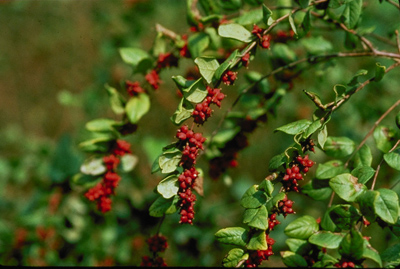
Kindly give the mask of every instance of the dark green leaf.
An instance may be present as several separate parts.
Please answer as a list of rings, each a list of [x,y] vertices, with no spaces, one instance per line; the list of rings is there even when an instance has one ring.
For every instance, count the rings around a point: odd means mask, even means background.
[[[157,187],[157,191],[166,199],[168,199],[176,195],[177,195],[179,188],[178,183],[178,175],[174,174],[166,177],[162,180],[160,182]]]
[[[297,253],[295,254],[303,255],[307,254],[312,248],[312,245],[306,240],[293,238],[289,238],[285,241],[291,251]]]
[[[382,262],[381,257],[378,252],[378,251],[373,248],[369,243],[368,240],[364,239],[364,243],[363,256],[361,257],[366,258],[373,260],[380,266],[378,267],[382,267]]]
[[[316,132],[322,125],[319,119],[315,120],[317,121],[312,122],[312,124],[307,128],[303,134],[303,138],[307,138]]]
[[[254,37],[253,37],[252,33],[242,26],[242,25],[234,23],[230,23],[232,24],[221,24],[218,29],[218,34],[223,37],[233,39],[247,43],[251,42]]]
[[[268,229],[268,212],[265,206],[263,204],[262,206],[257,208],[253,209],[250,208],[245,210],[243,218],[243,223],[247,224],[251,227],[256,228],[261,230],[265,230]]]
[[[358,197],[357,199],[360,206],[360,210],[364,217],[371,222],[375,220],[376,219],[375,208],[374,204],[379,195],[380,194],[376,191],[367,190]]]
[[[273,13],[272,12],[265,4],[262,5],[263,17],[263,22],[267,25],[271,25],[272,22],[271,21],[272,17],[271,17]]]
[[[378,189],[379,194],[380,194],[376,199],[374,203],[374,205],[375,213],[384,221],[390,224],[394,224],[397,222],[399,214],[399,200],[396,192],[393,191],[389,189]]]
[[[238,263],[243,260],[247,260],[249,256],[244,250],[238,248],[234,248],[229,251],[226,257],[225,256],[222,262],[224,267],[237,267]]]
[[[266,196],[264,192],[257,190],[258,185],[252,185],[254,186],[250,187],[242,197],[240,202],[241,203],[239,204],[245,208],[253,208],[251,209],[257,208],[266,203]]]
[[[382,80],[383,76],[384,76],[386,71],[386,67],[380,64],[381,63],[376,63],[375,74],[375,82],[380,82],[378,81]]]
[[[219,65],[218,61],[213,57],[208,57],[205,56],[201,57],[197,57],[194,61],[198,67],[200,73],[206,81],[210,84],[212,81],[215,71],[218,69]]]
[[[241,6],[242,5],[241,0],[219,0],[218,2],[221,8],[229,11],[233,11],[238,10]]]
[[[305,34],[306,34],[310,31],[311,27],[311,10],[308,10],[305,15],[303,19],[302,26]]]
[[[241,227],[230,227],[219,230],[215,235],[218,241],[222,243],[227,244],[235,245],[241,247],[245,247],[248,240],[248,231],[245,229]]]
[[[360,69],[362,70],[358,70],[356,74],[355,74],[351,80],[347,85],[350,86],[357,86],[359,85],[359,81],[358,80],[360,76],[364,76],[364,75],[368,74],[368,71],[364,69]],[[349,90],[346,91],[349,92]]]
[[[329,3],[329,8],[333,8],[334,9],[338,8],[346,3],[349,0],[330,0]]]
[[[339,229],[344,230],[348,230],[355,225],[356,222],[360,220],[361,216],[358,210],[353,206],[346,204],[340,204],[338,205],[332,206],[329,210],[329,216],[333,222]]]
[[[384,159],[389,166],[397,170],[400,170],[400,154],[394,152],[390,152],[383,155]]]
[[[272,182],[267,178],[263,180],[260,184],[257,189],[266,193],[268,197],[271,197],[274,189],[274,186]]]
[[[102,178],[89,175],[86,175],[81,173],[77,173],[71,178],[72,182],[77,185],[82,185],[89,188],[95,186]]]
[[[390,150],[394,145],[394,139],[396,135],[396,131],[391,126],[379,125],[374,131],[373,135],[377,148],[381,150],[382,152],[386,153],[390,151]]]
[[[165,214],[172,214],[176,212],[178,208],[177,207],[178,202],[180,198],[178,197],[180,196],[174,196],[173,198],[167,199],[166,199],[161,196],[159,196],[151,206],[150,205],[149,212],[150,216],[155,217],[161,217]]]
[[[282,253],[281,251],[282,260],[285,265],[289,267],[307,267],[308,265],[306,260],[300,255],[290,251],[283,251]]]
[[[391,265],[392,266],[398,266],[400,263],[400,243],[393,245],[388,248],[384,251],[382,252],[381,257],[383,261],[387,263],[387,266]]]
[[[277,128],[273,131],[275,132],[279,131],[292,135],[294,135],[306,130],[312,123],[311,121],[305,119],[301,119],[303,120],[296,121]]]
[[[131,123],[135,124],[136,123],[149,111],[150,107],[150,100],[148,95],[146,94],[139,94],[136,96],[134,96],[129,99],[127,104],[125,108],[127,116]]]
[[[270,199],[268,201],[266,205],[268,211],[270,212],[274,209],[278,207],[278,203],[282,200],[283,200],[286,195],[284,192],[279,192],[281,193],[278,193]]]
[[[253,233],[246,247],[250,250],[267,250],[268,248],[268,246],[266,240],[266,232],[263,230],[259,231],[257,231]]]
[[[278,155],[277,155],[272,158],[271,159],[269,163],[269,171],[274,171],[282,167],[282,166],[285,162],[285,158],[286,158],[285,154],[280,154]]]
[[[182,89],[182,92],[185,98],[189,101],[195,103],[201,103],[207,95],[208,93],[206,87],[203,82],[203,78],[199,78],[187,88]]]
[[[366,186],[362,183],[358,183],[358,179],[350,174],[351,173],[346,173],[333,177],[329,182],[330,187],[336,192],[339,197],[348,202],[354,202],[358,196],[359,195],[364,191],[366,190]]]
[[[320,224],[323,230],[334,232],[337,232],[341,230],[335,223],[332,219],[330,215],[330,213],[334,207],[331,207],[325,212]]]
[[[356,168],[350,173],[355,177],[358,178],[358,182],[362,184],[366,184],[369,180],[370,179],[374,176],[375,172],[375,171],[372,167],[368,166],[360,166]]]
[[[310,243],[321,247],[330,249],[334,249],[338,248],[343,238],[343,235],[339,233],[333,233],[329,231],[320,231],[310,236],[308,240]]]
[[[364,246],[363,238],[362,234],[354,229],[351,229],[349,233],[346,234],[341,243],[339,249],[339,253],[343,256],[351,258],[355,260],[358,260],[362,258],[363,254],[363,244]]]
[[[334,160],[321,164],[319,164],[316,170],[316,175],[315,175],[317,179],[330,179],[345,172],[346,168],[345,170],[343,163],[339,160]]]
[[[310,216],[306,215],[304,216],[299,218],[293,221],[286,227],[284,231],[287,236],[300,239],[308,239],[311,235],[315,233],[319,230],[319,226],[315,219]]]
[[[297,1],[302,9],[303,9],[307,8],[309,4],[309,0],[299,0]]]
[[[227,142],[231,141],[240,131],[240,128],[228,128],[230,129],[225,129],[221,130],[214,136],[212,141],[213,143],[214,144],[221,148],[223,148]]]
[[[395,121],[398,128],[400,129],[400,111],[396,116]]]
[[[325,152],[327,155],[332,157],[339,158],[345,157],[349,155],[353,152],[355,148],[355,144],[352,140],[347,137],[331,137],[331,136],[327,138],[324,148]]]

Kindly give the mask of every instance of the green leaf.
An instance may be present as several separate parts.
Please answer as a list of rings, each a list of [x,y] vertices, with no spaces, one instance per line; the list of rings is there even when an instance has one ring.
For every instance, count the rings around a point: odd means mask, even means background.
[[[296,26],[292,16],[291,16],[292,14],[290,13],[288,18],[290,26],[291,26],[291,28],[296,36],[298,36],[298,34]]]
[[[72,182],[77,185],[82,185],[89,188],[96,185],[102,178],[100,177],[95,177],[93,176],[80,173],[76,173],[71,179]]]
[[[272,182],[267,178],[263,180],[260,184],[257,189],[266,193],[268,197],[271,197],[274,190],[274,186]]]
[[[307,261],[300,255],[290,251],[283,251],[282,253],[281,251],[282,260],[285,265],[289,267],[308,267]]]
[[[326,125],[325,125],[322,130],[319,131],[318,136],[318,142],[322,150],[323,149],[324,151],[324,146],[328,136],[327,128]]]
[[[98,137],[84,141],[79,144],[80,149],[87,152],[107,152],[110,146],[111,142],[115,140],[115,137],[108,135],[104,135],[106,136]]]
[[[375,213],[384,221],[390,224],[395,224],[397,221],[399,214],[399,200],[396,192],[393,191],[389,189],[378,189],[379,195],[376,199],[374,203],[374,205]]]
[[[369,244],[368,240],[364,239],[364,246],[362,258],[367,258],[372,260],[376,262],[379,266],[380,267],[382,267],[382,262],[381,257],[376,249],[375,249]]]
[[[202,52],[206,50],[209,46],[210,42],[209,36],[205,33],[201,32],[197,33],[196,33],[189,37],[188,42],[188,48],[192,58],[196,58],[200,56],[201,56]]]
[[[400,154],[394,152],[390,152],[383,155],[384,159],[389,166],[395,169],[400,171]]]
[[[324,200],[328,199],[331,195],[332,194],[332,190],[329,186],[325,186],[325,182],[322,180],[312,180],[312,181],[301,187],[301,192],[312,198],[312,199],[320,201],[320,200]]]
[[[375,80],[373,81],[377,82],[381,81],[386,72],[386,67],[380,64],[381,63],[376,63],[375,74]]]
[[[246,28],[239,24],[233,23],[229,24],[223,24],[218,27],[218,34],[223,37],[233,39],[247,43],[251,42],[254,37],[251,32],[246,29]]]
[[[268,248],[268,246],[266,240],[266,234],[265,230],[260,230],[262,231],[257,231],[253,233],[246,247],[250,250],[267,250]]]
[[[243,249],[235,248],[229,251],[226,257],[225,256],[222,262],[224,267],[237,267],[238,263],[243,260],[247,260],[249,257],[248,253],[245,253],[245,251]]]
[[[262,5],[263,17],[263,22],[267,25],[271,25],[271,21],[272,17],[271,17],[273,13],[272,12],[265,4]]]
[[[250,209],[254,209],[259,207],[264,204],[265,204],[266,200],[266,196],[264,192],[257,190],[258,185],[253,185],[248,189],[242,197],[240,203],[240,205],[247,209],[250,208]]]
[[[278,193],[270,199],[268,201],[266,205],[268,211],[271,212],[272,210],[277,208],[280,201],[283,200],[286,195],[284,192],[279,192],[281,193]]]
[[[172,122],[177,125],[181,125],[184,121],[191,117],[194,110],[194,109],[193,105],[184,98],[182,98],[178,106],[177,110],[176,110],[171,118]]]
[[[351,258],[355,260],[358,260],[362,258],[363,254],[363,247],[364,245],[363,238],[362,234],[354,229],[351,229],[349,233],[346,234],[341,242],[339,249],[339,253],[343,256]]]
[[[298,2],[298,3],[302,9],[303,9],[307,8],[309,4],[309,0],[299,0],[295,1]]]
[[[151,206],[150,205],[149,212],[150,216],[155,217],[161,217],[165,215],[163,214],[172,214],[176,212],[178,208],[177,205],[179,200],[180,200],[179,196],[174,196],[173,198],[167,199],[166,199],[161,196],[159,196]]]
[[[153,62],[149,54],[145,51],[141,49],[137,48],[120,48],[119,51],[121,57],[124,62],[131,65],[134,73],[140,72],[145,74],[147,70],[151,68]]]
[[[130,122],[134,124],[136,123],[149,111],[150,107],[150,100],[148,95],[146,94],[139,94],[136,96],[131,97],[125,107],[126,113]]]
[[[385,251],[382,252],[381,257],[383,261],[387,263],[386,267],[389,268],[388,266],[398,266],[400,263],[400,243],[388,247]]]
[[[230,227],[219,230],[215,235],[218,241],[222,243],[227,244],[235,245],[241,247],[245,247],[248,240],[248,231],[245,229],[241,227]]]
[[[214,144],[221,148],[223,148],[225,145],[227,143],[233,139],[240,131],[240,128],[228,128],[230,129],[225,129],[218,131],[218,132],[214,137],[212,141],[213,143]]]
[[[317,179],[330,179],[345,172],[346,170],[341,160],[332,160],[322,164],[319,164],[316,170],[316,175],[315,175]]]
[[[368,74],[368,71],[364,69],[360,69],[362,70],[358,70],[356,74],[355,74],[351,80],[347,85],[350,86],[358,86],[360,82],[358,80],[360,76],[364,76],[364,75]],[[349,90],[348,88],[347,92],[348,94]]]
[[[102,158],[89,158],[81,165],[80,169],[80,172],[87,175],[91,175],[93,176],[100,175],[106,172],[107,170],[106,166],[105,166]]]
[[[313,37],[303,38],[300,43],[304,46],[308,53],[313,54],[319,54],[326,53],[332,50],[333,48],[332,43],[320,36]]]
[[[309,243],[325,248],[330,249],[334,249],[338,248],[343,238],[343,235],[339,233],[333,233],[329,231],[320,231],[310,236],[308,240]]]
[[[284,232],[287,236],[296,238],[301,239],[308,239],[311,235],[315,233],[319,230],[319,226],[315,219],[310,216],[306,215],[304,216],[299,218],[293,221],[285,228]]]
[[[334,9],[338,8],[346,3],[349,0],[333,0],[329,1],[329,8],[333,8]]]
[[[394,145],[394,139],[396,135],[396,131],[391,126],[381,125],[374,130],[373,136],[378,149],[385,153],[389,152],[390,150]]]
[[[159,166],[164,174],[167,174],[172,172],[176,170],[180,162],[182,157],[182,152],[178,149],[174,148],[165,152],[160,156],[158,160]]]
[[[177,195],[179,188],[178,183],[177,185],[178,179],[178,175],[174,174],[166,177],[162,180],[160,182],[157,187],[157,191],[166,199],[168,199],[176,195]]]
[[[350,174],[351,173],[346,173],[333,177],[329,182],[330,187],[336,192],[339,197],[348,202],[354,202],[358,196],[359,195],[364,191],[366,190],[366,186],[362,183],[358,183],[358,179]]]
[[[269,168],[268,168],[271,172],[276,170],[280,168],[285,162],[285,158],[286,158],[285,154],[282,153],[282,154],[277,155],[272,158],[271,159],[269,163]]]
[[[372,162],[373,159],[371,150],[368,145],[364,144],[356,154],[355,153],[354,160],[354,167],[367,166],[371,166]]]
[[[329,216],[332,221],[337,227],[340,230],[348,230],[355,225],[356,222],[360,220],[361,216],[358,210],[353,206],[346,204],[340,204],[331,207],[328,212],[329,212]]]
[[[376,219],[375,208],[375,202],[377,199],[379,195],[380,194],[376,191],[367,190],[358,197],[357,200],[358,201],[360,210],[364,217],[371,222],[375,220]]]
[[[117,123],[115,120],[104,118],[100,118],[98,119],[97,119],[87,122],[85,126],[87,130],[95,132],[100,132],[115,131],[114,125],[118,124]]]
[[[316,132],[322,125],[319,119],[318,119],[314,121],[313,121],[311,125],[307,128],[303,134],[303,138],[307,138]]]
[[[125,101],[121,94],[114,88],[106,84],[105,87],[108,93],[109,97],[110,104],[112,109],[114,113],[118,114],[122,114],[125,113]]]
[[[354,29],[357,24],[357,23],[362,12],[362,5],[363,1],[361,0],[354,0],[346,2],[346,5],[341,17],[342,22],[350,29]]]
[[[123,172],[128,172],[133,170],[137,164],[138,162],[138,158],[136,155],[130,154],[126,154],[121,157],[121,168]]]
[[[307,240],[292,238],[288,238],[285,242],[288,246],[290,250],[291,251],[297,253],[295,254],[303,255],[307,254],[312,248],[312,246]]]
[[[282,61],[286,64],[288,64],[295,61],[297,58],[296,54],[295,53],[288,45],[280,43],[276,43],[272,48],[272,55],[275,56],[273,57]]]
[[[234,22],[239,24],[242,25],[251,25],[258,24],[262,19],[263,21],[263,11],[260,9],[253,9],[255,10],[250,10],[241,15],[233,20]]]
[[[320,224],[322,229],[327,231],[336,232],[340,231],[341,230],[335,223],[332,219],[330,215],[330,212],[336,207],[334,206],[330,208],[324,213],[323,219],[322,217]]]
[[[253,209],[250,208],[245,210],[245,211],[243,219],[243,223],[247,224],[251,227],[256,228],[261,230],[265,230],[268,229],[268,212],[265,206],[263,204],[261,207]]]
[[[360,166],[356,168],[350,173],[355,177],[358,178],[358,182],[362,184],[366,184],[369,180],[370,179],[374,176],[375,172],[375,171],[372,167],[368,166]]]
[[[333,137],[331,136],[327,138],[324,148],[325,152],[328,156],[329,156],[337,158],[340,158],[348,156],[353,152],[355,148],[355,144],[352,140],[347,137]]]
[[[204,99],[207,96],[208,92],[205,85],[203,83],[203,78],[200,78],[197,80],[188,87],[183,89],[182,92],[185,98],[189,101],[195,103],[201,103]]]
[[[234,11],[239,9],[240,8],[242,4],[241,5],[241,0],[221,0],[223,1],[218,1],[219,6],[223,9],[230,11]]]
[[[311,121],[304,119],[303,119],[285,125],[275,129],[274,132],[280,131],[288,134],[293,135],[300,133],[308,128],[312,123]]]
[[[216,80],[220,80],[222,76],[225,72],[226,71],[233,67],[236,62],[236,59],[241,56],[238,56],[238,51],[236,48],[236,50],[232,52],[228,58],[217,68],[214,75]]]
[[[205,56],[201,57],[197,57],[194,61],[198,67],[200,73],[206,81],[210,84],[212,81],[215,71],[218,69],[219,65],[218,61],[213,57],[208,57]]]
[[[305,15],[303,19],[302,26],[305,34],[306,34],[310,31],[311,27],[311,10],[308,10]]]

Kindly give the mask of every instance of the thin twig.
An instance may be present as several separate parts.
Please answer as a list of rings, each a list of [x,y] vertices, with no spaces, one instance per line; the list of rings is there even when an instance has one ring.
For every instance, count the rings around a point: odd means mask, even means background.
[[[398,30],[395,30],[396,37],[397,47],[397,48],[400,54],[400,43],[399,34]]]
[[[367,140],[373,133],[376,128],[385,117],[395,108],[399,105],[400,105],[400,99],[390,107],[374,124],[373,126],[361,142],[354,152],[353,152],[344,165],[345,169],[347,167],[349,163],[352,158],[361,148],[366,142]]]
[[[379,174],[380,169],[382,162],[383,164],[384,159],[382,157],[382,159],[377,167],[373,180],[371,187],[371,191],[372,190],[374,189],[378,174]],[[400,138],[396,143],[391,149],[388,153],[389,153],[396,149],[397,147],[400,143]]]

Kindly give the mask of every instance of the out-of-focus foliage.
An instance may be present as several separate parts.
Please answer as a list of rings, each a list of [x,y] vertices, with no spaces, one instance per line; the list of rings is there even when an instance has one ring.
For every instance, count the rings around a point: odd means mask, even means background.
[[[185,1],[168,0],[136,1],[80,1],[76,0],[60,1],[15,1],[0,1],[0,52],[0,105],[3,109],[0,118],[0,265],[51,265],[55,266],[138,265],[142,256],[148,254],[145,239],[156,232],[159,219],[149,216],[148,209],[156,197],[154,190],[161,178],[158,174],[151,174],[152,163],[161,152],[162,147],[173,141],[176,129],[170,120],[180,100],[170,76],[185,73],[191,62],[182,61],[180,67],[164,72],[160,90],[152,95],[152,110],[143,117],[136,134],[128,139],[139,161],[134,170],[124,174],[114,200],[114,209],[105,215],[99,213],[83,196],[84,189],[70,184],[71,177],[78,172],[84,157],[76,145],[86,138],[85,122],[98,117],[114,117],[108,105],[107,93],[104,88],[105,83],[118,87],[131,71],[122,61],[118,53],[120,47],[132,47],[151,48],[156,32],[154,24],[158,23],[180,34],[189,33],[184,16],[186,9]],[[312,67],[291,81],[292,86],[275,112],[276,117],[270,116],[267,125],[259,127],[249,138],[249,147],[240,153],[237,168],[230,170],[221,181],[204,180],[204,196],[196,204],[196,217],[194,226],[180,226],[178,214],[166,217],[160,231],[168,237],[169,245],[165,257],[168,265],[203,266],[219,266],[229,247],[216,242],[214,233],[223,227],[238,226],[243,213],[239,199],[247,189],[267,175],[269,160],[288,146],[291,138],[272,133],[275,128],[299,119],[310,118],[315,108],[302,90],[314,91],[324,100],[331,100],[335,95],[332,89],[334,85],[347,83],[359,69],[366,69],[373,75],[376,58],[356,59],[350,58]],[[328,127],[330,136],[346,136],[359,143],[375,122],[399,96],[398,73],[388,73],[382,81],[369,85],[333,116]],[[365,1],[367,5],[362,17],[360,29],[372,32],[369,36],[372,40],[376,34],[390,39],[399,27],[398,11],[386,2]],[[321,27],[321,40],[305,39],[302,46],[311,51],[342,49],[346,43],[342,32],[329,31]],[[327,204],[294,194],[296,212],[320,217]],[[289,42],[285,45],[281,44],[255,59],[250,68],[263,74],[267,73],[264,63],[272,58],[274,54],[285,53],[286,45],[296,52],[297,45]],[[385,229],[380,237],[371,237],[371,242],[380,253],[393,243],[395,237]],[[391,179],[377,184],[381,187],[390,187],[399,180],[399,172],[383,165],[378,177]],[[215,116],[203,127],[202,132],[208,135],[216,128],[226,108],[215,110]],[[246,79],[240,75],[238,81],[226,91],[228,103],[233,103]],[[276,255],[285,248],[284,226],[278,226],[274,233]],[[238,109],[249,109],[258,101],[256,96],[249,95],[244,97]],[[372,145],[373,167],[379,164],[381,153]],[[272,256],[267,266],[284,266],[278,257]],[[318,150],[314,159],[319,163],[330,161]],[[393,116],[385,119],[382,123],[397,128]],[[207,171],[209,165],[202,158],[198,166]],[[388,66],[388,60],[379,58],[380,64]],[[373,225],[365,230],[367,234],[375,228]],[[392,189],[399,193],[400,184]],[[294,219],[292,215],[287,217],[287,223]],[[269,7],[280,1],[270,1]],[[291,26],[285,24],[284,32]],[[389,45],[382,42],[382,49]],[[316,41],[320,46],[312,46]]]

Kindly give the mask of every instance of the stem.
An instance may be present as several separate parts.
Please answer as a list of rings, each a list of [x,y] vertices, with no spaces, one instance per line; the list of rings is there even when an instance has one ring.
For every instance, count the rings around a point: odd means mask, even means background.
[[[383,164],[384,159],[382,157],[382,159],[377,167],[374,177],[371,187],[371,191],[372,190],[374,189],[378,174],[379,174],[380,169],[382,162]],[[400,139],[399,139],[394,146],[390,149],[388,153],[389,153],[396,149],[397,147],[400,143]]]
[[[390,107],[374,124],[374,125],[367,134],[359,145],[354,152],[353,152],[344,165],[345,169],[347,167],[350,161],[354,156],[366,142],[367,140],[373,133],[376,128],[385,117],[400,104],[400,99]]]

